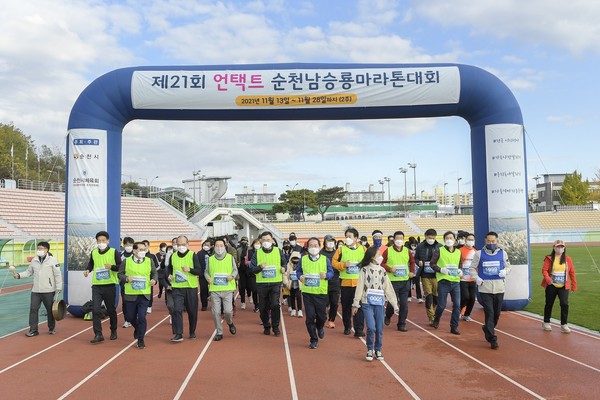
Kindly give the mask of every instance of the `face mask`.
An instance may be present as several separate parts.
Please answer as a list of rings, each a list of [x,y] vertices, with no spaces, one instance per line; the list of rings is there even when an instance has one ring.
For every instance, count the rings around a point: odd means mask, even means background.
[[[137,253],[138,258],[140,259],[144,258],[147,252],[145,251],[141,251]]]
[[[261,248],[261,245],[257,243],[258,244],[254,244],[253,246],[255,250],[257,250]]]
[[[364,246],[366,246],[368,242],[366,241],[361,241],[361,244]]]
[[[416,245],[412,245],[411,247],[414,251],[417,247]]]
[[[492,252],[494,252],[497,248],[497,244],[486,244],[486,248]]]
[[[215,253],[218,255],[223,255],[225,252],[225,248],[218,247],[220,248],[215,247]]]
[[[291,241],[289,242],[291,246],[295,246],[296,245],[296,241]]]
[[[103,250],[107,248],[108,246],[108,244],[106,243],[98,243],[98,245],[97,245],[100,250]]]
[[[426,241],[427,244],[432,245],[434,244],[435,240],[436,239],[433,239],[427,238]]]
[[[36,253],[37,256],[40,257],[44,257],[46,254],[47,253],[43,250],[37,250]]]
[[[263,241],[262,246],[265,250],[271,249],[272,245],[272,243],[270,242],[264,242]]]
[[[469,240],[467,240],[466,243],[467,247],[474,247],[475,241]]]
[[[447,239],[446,241],[445,239],[445,244],[447,247],[451,247],[454,246],[455,242],[454,239]]]
[[[459,245],[463,245],[465,244],[465,240],[463,239],[459,239],[458,241]]]
[[[169,249],[167,252],[167,254],[172,254],[173,253],[173,249]]]
[[[564,247],[556,247],[554,248],[555,254],[559,255],[562,255],[564,251]]]
[[[347,238],[346,237],[345,242],[347,246],[352,246],[354,243],[354,239],[352,238]]]
[[[394,243],[394,245],[398,247],[402,247],[403,245],[403,241],[401,240],[395,240]]]
[[[165,252],[166,248],[167,247],[161,247],[160,250],[161,252]]]
[[[379,265],[381,264],[383,260],[383,256],[379,255],[376,257],[375,258],[375,262],[378,266]]]
[[[210,246],[203,246],[203,250],[206,252],[210,251]]]
[[[133,251],[133,247],[131,246],[126,246],[125,248],[124,246],[124,251],[128,253],[131,253]]]
[[[327,242],[326,245],[327,248],[330,249],[334,248],[334,242]]]
[[[318,248],[316,248],[312,247],[308,249],[309,254],[313,256],[315,256],[319,254],[320,249]]]
[[[178,251],[181,253],[185,253],[187,250],[187,246],[183,245],[179,245],[181,246],[178,246]]]
[[[381,247],[382,243],[382,239],[380,238],[374,238],[373,240],[375,248],[376,247]]]

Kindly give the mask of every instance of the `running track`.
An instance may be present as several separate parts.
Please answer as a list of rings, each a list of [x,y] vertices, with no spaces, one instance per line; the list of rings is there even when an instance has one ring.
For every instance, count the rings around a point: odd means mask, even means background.
[[[520,313],[503,312],[498,329],[500,349],[491,351],[480,330],[484,311],[476,304],[472,323],[461,322],[459,336],[449,334],[449,311],[443,317],[438,331],[428,326],[423,304],[409,303],[408,333],[396,332],[396,316],[384,330],[383,347],[384,361],[364,361],[365,345],[362,340],[343,335],[339,317],[336,329],[326,329],[326,335],[316,350],[309,350],[304,319],[292,318],[285,311],[281,337],[265,336],[258,322],[258,314],[238,308],[234,319],[238,333],[232,337],[224,323],[224,341],[213,342],[214,331],[210,311],[200,312],[196,339],[173,344],[168,341],[172,335],[164,300],[155,298],[153,313],[148,316],[148,331],[145,350],[136,349],[131,328],[118,330],[119,338],[115,341],[108,340],[108,320],[103,323],[105,342],[96,346],[89,343],[93,335],[90,322],[68,317],[58,323],[56,336],[47,336],[45,323],[40,326],[40,336],[26,339],[24,330],[0,338],[0,386],[2,399],[144,399],[337,399],[360,398],[387,399],[561,399],[566,398],[587,399],[600,398],[600,336],[574,329],[570,335],[562,334],[555,324],[553,332],[542,332],[540,320]],[[187,334],[187,318],[184,314],[184,330]],[[120,314],[119,327],[124,322]]]

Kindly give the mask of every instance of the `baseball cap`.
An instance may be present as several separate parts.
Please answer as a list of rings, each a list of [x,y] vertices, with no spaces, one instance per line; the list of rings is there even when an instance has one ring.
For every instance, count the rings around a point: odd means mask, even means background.
[[[561,246],[565,247],[565,242],[562,240],[559,239],[555,241],[553,246]]]

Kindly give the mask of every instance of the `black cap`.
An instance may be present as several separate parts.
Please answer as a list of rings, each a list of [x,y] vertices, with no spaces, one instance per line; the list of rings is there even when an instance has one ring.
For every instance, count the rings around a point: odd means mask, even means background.
[[[329,234],[328,234],[324,236],[324,240],[326,241],[331,240],[335,240],[334,236]]]
[[[290,234],[289,236],[289,240],[296,240],[297,238],[295,234]]]

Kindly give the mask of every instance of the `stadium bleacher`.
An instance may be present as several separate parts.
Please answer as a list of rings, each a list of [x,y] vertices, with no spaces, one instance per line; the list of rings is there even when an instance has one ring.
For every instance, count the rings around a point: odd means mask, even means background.
[[[433,228],[441,235],[447,231],[453,231],[462,230],[470,232],[474,231],[473,215],[451,215],[453,216],[438,218],[411,218],[411,221],[424,232],[426,229]]]
[[[585,229],[600,229],[600,211],[594,210],[590,210],[588,211],[570,211],[548,212],[531,214],[531,216],[541,228],[546,230]]]

